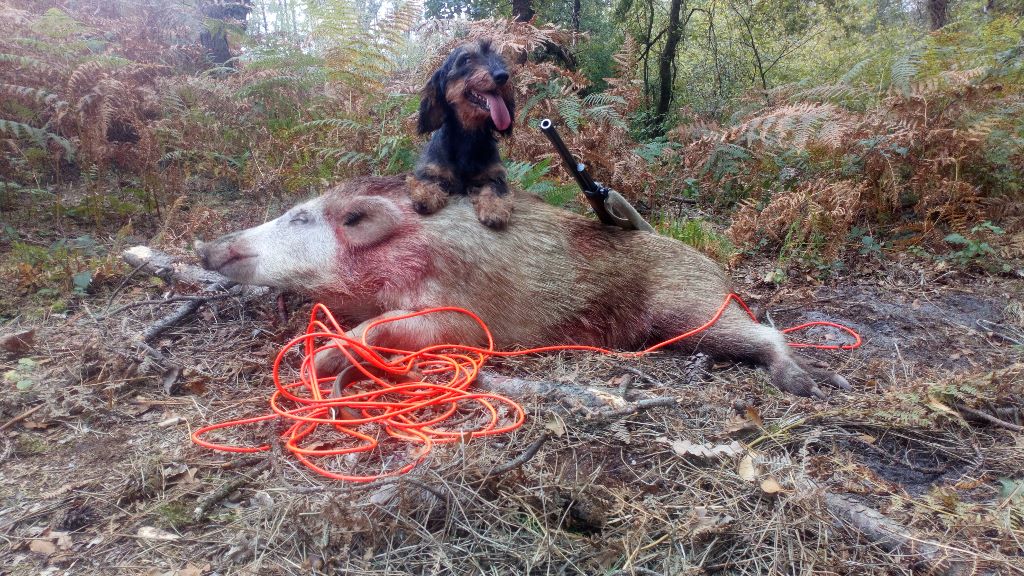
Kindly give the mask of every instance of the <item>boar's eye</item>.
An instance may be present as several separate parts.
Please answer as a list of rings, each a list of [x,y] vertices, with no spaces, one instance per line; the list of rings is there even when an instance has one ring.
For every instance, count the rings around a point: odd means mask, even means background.
[[[305,211],[298,211],[290,220],[290,224],[308,224],[311,220],[309,213]]]
[[[472,57],[468,54],[462,54],[457,61],[457,67],[464,67],[468,65]]]
[[[353,226],[359,222],[365,217],[365,213],[358,211],[354,211],[345,215],[343,221],[343,226]]]

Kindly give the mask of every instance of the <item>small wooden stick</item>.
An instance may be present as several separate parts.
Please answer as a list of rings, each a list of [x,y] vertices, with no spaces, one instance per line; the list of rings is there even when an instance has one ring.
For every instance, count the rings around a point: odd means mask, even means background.
[[[202,521],[210,510],[217,504],[244,486],[255,480],[260,473],[270,468],[272,459],[268,458],[259,463],[251,469],[249,474],[241,475],[222,486],[201,501],[193,512],[193,519],[197,522]]]
[[[5,423],[0,427],[0,431],[5,430],[10,427],[25,419],[45,405],[45,403],[36,406],[16,416]]]
[[[550,437],[546,432],[536,440],[521,454],[512,460],[491,470],[491,474],[503,474],[523,465],[533,457]]]
[[[961,405],[956,405],[956,409],[976,418],[986,421],[996,426],[1002,427],[1017,432],[1024,432],[1024,426],[1022,426],[1005,421],[991,414]]]

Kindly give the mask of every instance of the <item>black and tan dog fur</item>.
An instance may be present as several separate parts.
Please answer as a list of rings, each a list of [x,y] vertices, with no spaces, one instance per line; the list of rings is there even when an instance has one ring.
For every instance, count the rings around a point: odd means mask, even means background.
[[[422,214],[434,213],[445,205],[450,194],[467,194],[471,196],[479,220],[491,228],[503,228],[510,219],[513,205],[505,171],[498,151],[496,134],[510,135],[513,129],[515,105],[507,65],[487,41],[467,43],[455,49],[423,88],[417,130],[422,134],[433,133],[420,158],[414,173],[406,180],[415,209]]]

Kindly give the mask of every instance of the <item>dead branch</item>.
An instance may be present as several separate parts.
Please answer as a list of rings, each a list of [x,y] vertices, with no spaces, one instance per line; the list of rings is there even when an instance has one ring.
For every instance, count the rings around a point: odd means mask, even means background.
[[[160,304],[179,301],[183,303],[175,310],[144,330],[140,339],[144,350],[161,361],[163,356],[144,344],[194,313],[208,300],[236,295],[241,296],[253,296],[265,294],[270,290],[264,287],[238,285],[223,275],[189,264],[179,262],[164,252],[140,245],[126,250],[122,254],[122,258],[137,271],[141,270],[161,278],[172,285],[184,284],[199,288],[205,292],[212,292],[228,290],[228,294],[201,296],[179,296],[160,301],[137,302],[119,308],[107,315],[111,315],[137,305],[148,304]]]
[[[568,413],[581,411],[590,413],[626,407],[630,404],[611,391],[588,386],[583,386],[550,381],[531,380],[506,376],[490,372],[481,372],[475,385],[482,390],[515,398],[523,398],[540,397],[548,401],[552,408],[563,413]]]
[[[232,287],[236,284],[226,277],[216,272],[205,270],[197,266],[175,261],[170,255],[146,246],[139,245],[126,250],[122,253],[122,257],[126,263],[143,271],[163,279],[170,284],[182,283],[209,291],[217,291]]]
[[[1024,426],[1022,426],[1008,422],[988,413],[962,405],[956,405],[955,408],[959,411],[980,420],[987,422],[996,426],[1002,427],[1015,432],[1024,432]]]
[[[595,419],[609,419],[627,416],[649,408],[675,406],[678,402],[677,398],[668,396],[659,397],[644,399],[616,409],[603,411],[595,415]]]
[[[993,572],[979,571],[977,558],[968,559],[963,556],[961,550],[917,536],[911,529],[892,520],[853,496],[825,492],[825,503],[828,510],[842,525],[889,552],[905,555],[915,559],[925,573],[946,576],[966,576],[978,574],[990,574]]]
[[[550,438],[549,434],[545,433],[536,440],[520,455],[506,463],[493,469],[490,473],[497,474],[503,474],[521,466],[533,458],[542,446]]]
[[[248,474],[242,475],[221,486],[211,494],[203,499],[193,511],[193,519],[197,522],[202,521],[210,510],[217,504],[241,488],[253,481],[264,471],[270,468],[272,459],[268,458],[259,463],[250,470]]]
[[[45,405],[45,403],[42,403],[25,411],[9,420],[0,427],[0,431],[6,430],[19,422],[25,419],[37,411]]]
[[[206,300],[204,299],[195,299],[187,301],[182,304],[173,312],[162,318],[144,330],[141,337],[143,341],[148,342],[166,330],[172,327],[197,311]]]

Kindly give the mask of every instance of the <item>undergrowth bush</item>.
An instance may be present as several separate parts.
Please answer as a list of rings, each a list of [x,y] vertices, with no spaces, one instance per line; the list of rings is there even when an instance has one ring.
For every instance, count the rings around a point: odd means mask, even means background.
[[[855,65],[837,84],[816,85],[810,82],[782,86],[769,93],[770,105],[753,96],[749,105],[741,103],[731,122],[694,121],[677,127],[669,135],[685,147],[677,153],[684,171],[699,176],[702,200],[714,204],[739,206],[727,235],[746,251],[763,249],[812,255],[821,262],[835,261],[855,224],[881,227],[905,245],[928,244],[936,251],[945,251],[942,240],[951,231],[965,235],[975,224],[998,216],[1005,226],[1020,227],[1024,212],[1018,206],[1023,194],[1019,177],[1024,164],[1023,116],[1022,22],[1002,16],[977,29],[948,27],[898,51],[884,50]]]

